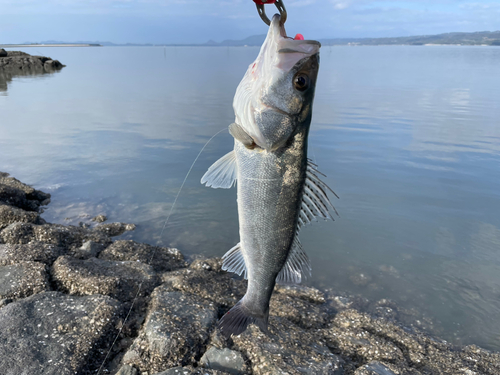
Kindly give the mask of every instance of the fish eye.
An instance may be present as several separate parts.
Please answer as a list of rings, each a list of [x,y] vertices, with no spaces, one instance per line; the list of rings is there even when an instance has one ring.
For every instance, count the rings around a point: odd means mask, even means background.
[[[305,91],[309,86],[309,78],[306,74],[300,73],[294,77],[293,82],[295,89],[297,89],[299,91]]]

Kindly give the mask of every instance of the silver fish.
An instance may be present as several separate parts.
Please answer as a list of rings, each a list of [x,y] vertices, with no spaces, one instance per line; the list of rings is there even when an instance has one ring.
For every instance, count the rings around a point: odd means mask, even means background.
[[[316,166],[307,159],[307,142],[312,113],[312,107],[319,64],[319,41],[295,40],[287,37],[279,15],[275,15],[272,20],[267,37],[255,62],[250,65],[236,92],[233,103],[236,119],[228,128],[235,139],[234,149],[212,165],[200,181],[213,188],[230,188],[237,180],[237,188],[240,242],[223,256],[223,269],[249,278],[246,295],[218,322],[223,335],[241,334],[251,322],[267,332],[270,299],[276,282],[291,283],[300,283],[304,276],[311,273],[310,262],[303,250],[298,238],[300,228],[318,217],[331,218],[329,209],[334,209],[326,193],[328,187],[320,180]]]

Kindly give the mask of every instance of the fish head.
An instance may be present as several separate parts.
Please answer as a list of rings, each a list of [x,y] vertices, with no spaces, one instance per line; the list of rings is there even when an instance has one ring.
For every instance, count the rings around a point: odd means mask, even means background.
[[[284,26],[280,24],[280,15],[274,15],[266,39],[255,62],[250,65],[243,79],[237,88],[233,103],[237,122],[259,147],[269,151],[279,148],[302,126],[309,126],[310,122],[315,88],[319,65],[319,55],[320,43],[312,40],[298,40],[287,37]]]

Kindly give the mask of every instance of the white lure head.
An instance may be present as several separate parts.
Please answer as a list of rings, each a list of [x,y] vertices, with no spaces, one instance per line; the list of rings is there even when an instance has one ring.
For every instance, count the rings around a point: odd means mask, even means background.
[[[300,124],[310,125],[312,104],[319,63],[319,55],[320,43],[312,40],[297,40],[287,37],[284,26],[280,25],[280,15],[274,15],[266,39],[255,62],[250,65],[244,77],[237,88],[233,103],[236,118],[235,122],[242,127],[258,146],[266,150],[274,150],[282,146],[295,131]]]

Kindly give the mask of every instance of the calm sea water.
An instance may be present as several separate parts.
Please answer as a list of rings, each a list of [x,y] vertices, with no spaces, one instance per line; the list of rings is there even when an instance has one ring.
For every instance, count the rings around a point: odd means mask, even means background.
[[[302,242],[312,260],[314,277],[308,283],[374,299],[387,298],[434,321],[430,331],[456,344],[474,344],[500,351],[500,48],[490,47],[324,47],[310,137],[310,156],[327,176],[326,181],[342,198],[334,202],[341,216],[336,222],[318,222],[301,231]],[[208,138],[233,122],[232,96],[247,67],[258,53],[258,48],[60,48],[26,49],[27,53],[48,55],[68,65],[60,72],[35,76],[0,76],[0,169],[53,195],[52,202],[43,216],[49,221],[74,224],[104,212],[110,220],[137,223],[137,230],[122,237],[173,246],[188,254],[200,253],[221,256],[238,241],[236,190],[213,190],[198,183],[206,168],[232,148],[232,140],[227,132],[220,133],[207,147],[189,175],[166,230],[160,235],[166,218],[189,167]]]

